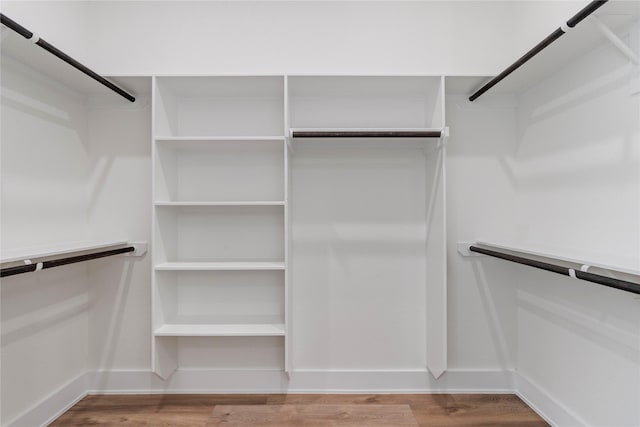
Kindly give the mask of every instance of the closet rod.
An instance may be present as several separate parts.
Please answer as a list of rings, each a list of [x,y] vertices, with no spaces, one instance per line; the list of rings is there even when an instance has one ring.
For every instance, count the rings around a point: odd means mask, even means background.
[[[135,97],[105,78],[74,59],[54,46],[47,42],[13,20],[0,12],[0,23],[11,29],[27,39],[33,42],[50,53],[102,84],[131,102],[135,102]]]
[[[441,130],[427,131],[397,131],[393,130],[387,131],[318,131],[296,130],[291,130],[291,138],[440,138],[442,134]]]
[[[529,266],[563,275],[572,277],[629,292],[637,294],[640,294],[640,284],[604,276],[579,270],[576,270],[566,267],[522,257],[473,246],[469,246],[469,251],[478,253]]]
[[[469,101],[473,101],[479,97],[520,67],[539,53],[599,8],[605,4],[608,0],[597,0],[591,2],[572,17],[566,23],[566,27],[562,26],[558,28],[498,75],[489,81],[469,97]]]
[[[0,277],[4,277],[51,268],[65,265],[75,263],[87,261],[95,259],[127,253],[135,251],[135,247],[131,246],[127,247],[104,251],[69,257],[62,258],[12,267],[2,268],[0,271]]]

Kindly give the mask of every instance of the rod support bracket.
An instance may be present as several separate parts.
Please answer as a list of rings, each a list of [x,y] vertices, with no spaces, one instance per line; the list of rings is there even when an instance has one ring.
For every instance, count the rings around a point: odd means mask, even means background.
[[[476,244],[476,242],[470,241],[460,241],[458,242],[457,243],[457,247],[458,253],[464,257],[472,257],[485,256],[482,254],[469,251],[469,247]]]
[[[438,148],[442,148],[446,146],[447,145],[450,134],[450,128],[448,127],[444,127],[443,129],[442,127],[441,135],[438,141]]]
[[[595,25],[603,36],[635,65],[640,65],[640,58],[623,40],[604,23],[594,15],[592,15],[587,19]]]
[[[144,242],[129,242],[126,246],[131,246],[135,248],[133,252],[130,252],[118,255],[116,256],[127,257],[140,257],[144,256],[147,252],[148,246],[148,244],[145,240]]]

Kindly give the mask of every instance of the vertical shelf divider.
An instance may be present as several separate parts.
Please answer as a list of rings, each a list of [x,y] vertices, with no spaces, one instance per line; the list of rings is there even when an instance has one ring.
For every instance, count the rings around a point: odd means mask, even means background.
[[[437,149],[426,154],[427,174],[432,173],[432,182],[430,187],[427,181],[427,189],[426,246],[427,265],[426,282],[426,342],[427,368],[434,378],[439,378],[447,369],[447,310],[446,237],[446,141],[447,137],[445,115],[445,78],[441,75],[438,93],[439,105],[436,105],[435,119],[445,131],[439,142]]]
[[[177,338],[171,337],[156,338],[152,332],[162,325],[162,320],[160,308],[160,299],[157,272],[153,269],[152,274],[151,303],[152,301],[151,321],[151,325],[152,371],[162,379],[166,379],[178,368],[177,353]],[[160,100],[158,82],[156,76],[152,76],[152,130],[151,135],[152,155],[152,199],[155,198],[156,192],[157,147],[155,137],[158,127],[158,112]],[[152,228],[151,248],[152,266],[157,263],[158,251],[156,250],[156,243],[158,240],[156,224],[157,224],[156,211],[152,206],[151,212]]]
[[[284,230],[285,234],[284,239],[285,268],[284,277],[284,298],[285,346],[284,353],[285,359],[284,364],[286,373],[290,376],[290,347],[291,343],[290,326],[290,236],[290,228],[291,224],[290,217],[290,172],[289,168],[290,160],[288,128],[289,130],[289,105],[288,82],[288,75],[284,75],[284,129],[285,139],[283,143],[284,167],[284,178],[283,182],[284,188],[284,199],[285,203],[284,210]]]

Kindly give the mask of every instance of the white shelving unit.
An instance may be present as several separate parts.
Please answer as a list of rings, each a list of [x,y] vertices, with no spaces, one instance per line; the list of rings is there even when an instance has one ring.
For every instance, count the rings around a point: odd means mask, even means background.
[[[286,346],[285,279],[286,262],[285,243],[285,213],[288,205],[285,197],[284,76],[230,77],[154,77],[153,192],[154,196],[153,225],[154,270],[153,277],[153,370],[164,379],[182,365],[182,354],[190,352],[182,340],[201,340],[199,348],[209,348],[212,355],[225,354],[237,347],[233,340],[273,339]],[[235,368],[244,369],[241,356],[235,362]],[[286,369],[283,360],[272,368]],[[228,368],[229,360],[225,360],[221,368]]]
[[[386,154],[363,155],[362,149],[403,150],[402,161],[409,159],[413,176],[420,178],[401,199],[430,231],[413,236],[422,246],[408,263],[414,273],[407,273],[405,292],[428,300],[411,317],[426,320],[427,337],[419,336],[407,347],[407,351],[427,353],[426,367],[437,377],[446,369],[446,296],[444,214],[444,144],[437,144],[445,138],[444,78],[440,76],[251,76],[169,77],[153,78],[153,111],[154,123],[153,150],[153,370],[164,379],[176,370],[206,358],[208,367],[224,369],[247,369],[243,364],[256,365],[252,352],[269,349],[261,368],[289,371],[291,363],[290,285],[292,277],[289,261],[293,247],[293,221],[290,204],[293,185],[290,164],[295,161],[295,151],[290,143],[291,130],[432,132],[429,137],[359,137],[352,145],[343,139],[316,138],[325,156],[371,166],[364,173],[381,168],[399,183],[405,178],[401,168],[388,164]],[[394,298],[387,281],[380,276],[369,281],[370,292]],[[355,310],[356,322],[369,321],[367,304]],[[368,217],[365,204],[354,210],[354,219]],[[226,355],[240,348],[254,349],[230,360]],[[395,232],[387,237],[393,242],[407,238]],[[378,190],[398,193],[397,187],[384,185]],[[377,351],[384,342],[371,343],[371,352]],[[356,308],[362,301],[342,302]],[[413,219],[405,227],[415,227]],[[399,223],[408,220],[400,214]]]

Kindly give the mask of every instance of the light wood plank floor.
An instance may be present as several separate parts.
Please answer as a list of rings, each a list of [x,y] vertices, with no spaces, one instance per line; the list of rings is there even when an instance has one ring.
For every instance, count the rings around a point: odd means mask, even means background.
[[[375,395],[293,395],[269,394],[265,395],[92,395],[84,398],[55,421],[51,426],[152,426],[156,427],[229,426],[337,426],[341,427],[360,426],[443,426],[543,427],[549,425],[515,395],[463,394],[443,394],[403,395],[397,394]]]

